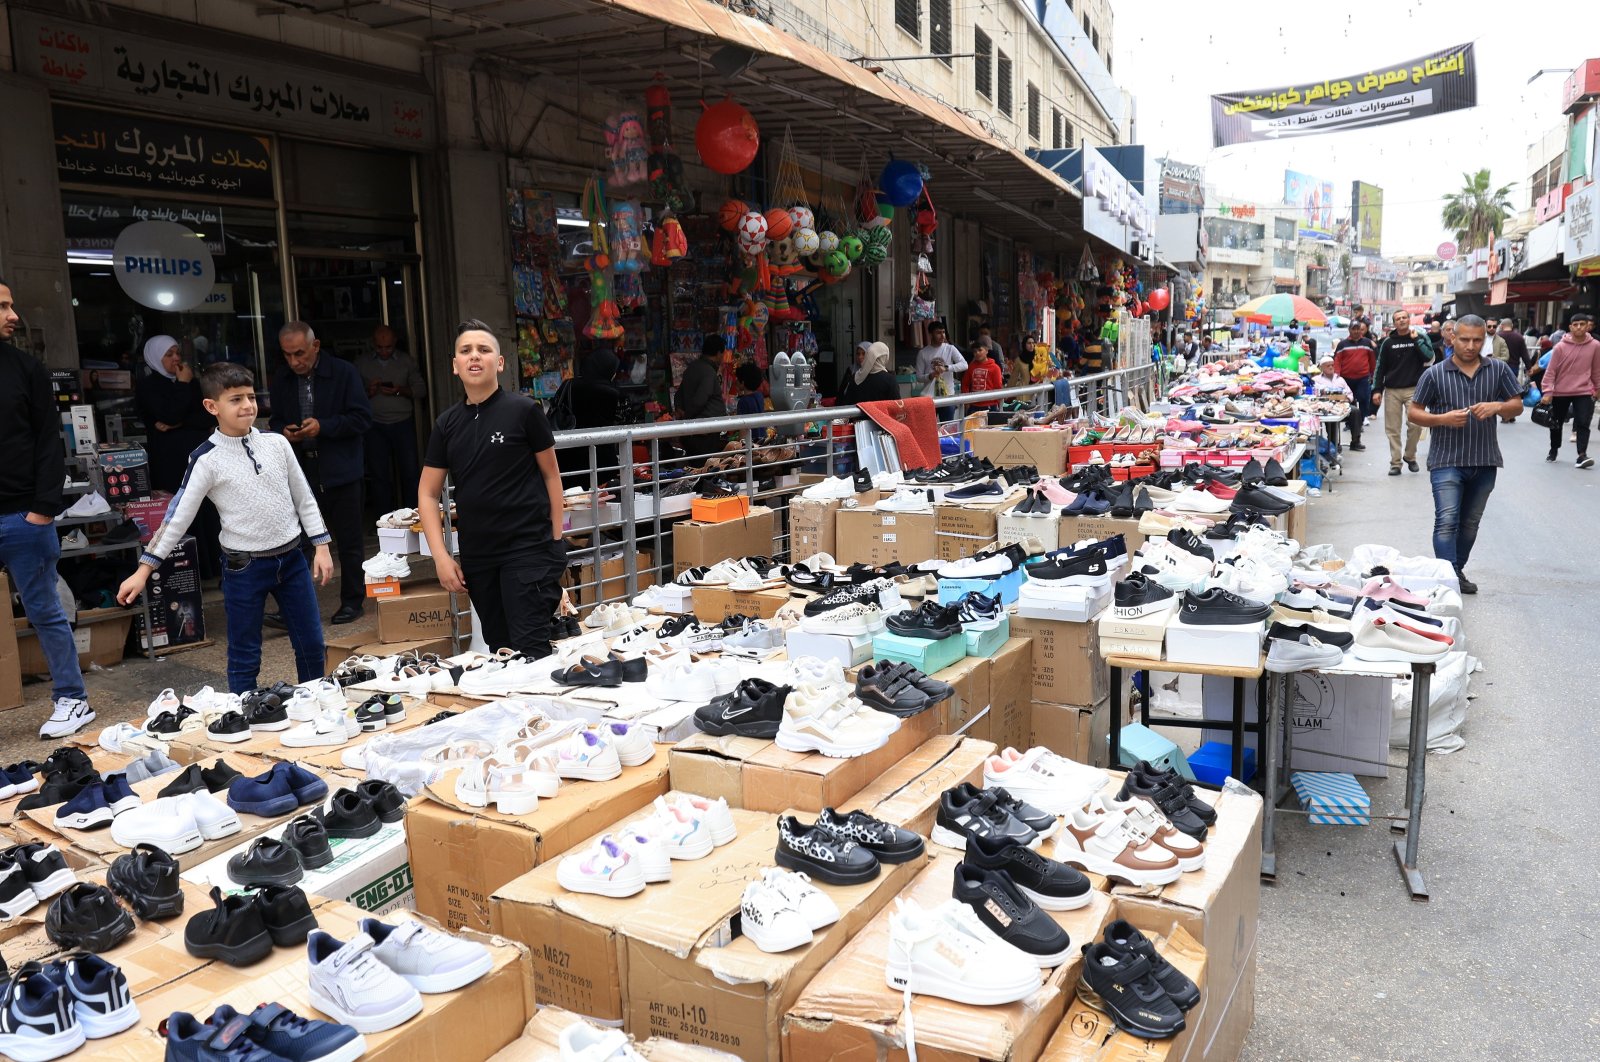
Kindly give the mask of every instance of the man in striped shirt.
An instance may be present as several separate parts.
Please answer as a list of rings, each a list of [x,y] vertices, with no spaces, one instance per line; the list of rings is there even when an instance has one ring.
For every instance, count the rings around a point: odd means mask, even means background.
[[[1424,370],[1409,401],[1408,420],[1414,425],[1431,429],[1428,462],[1435,506],[1434,547],[1436,557],[1452,562],[1463,594],[1474,594],[1478,588],[1464,574],[1484,510],[1503,460],[1496,436],[1499,418],[1514,418],[1522,410],[1521,391],[1512,368],[1504,361],[1481,357],[1487,337],[1486,322],[1477,315],[1466,315],[1458,320],[1453,356]]]

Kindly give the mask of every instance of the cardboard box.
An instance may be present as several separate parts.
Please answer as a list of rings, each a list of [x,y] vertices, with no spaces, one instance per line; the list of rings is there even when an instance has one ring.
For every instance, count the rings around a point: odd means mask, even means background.
[[[1098,628],[1095,622],[1075,622],[1030,618],[1014,613],[1010,619],[1013,638],[1024,637],[1032,640],[1032,699],[1061,704],[1094,705],[1107,696],[1108,688],[1108,673],[1101,657]]]
[[[1219,820],[1208,832],[1206,864],[1201,870],[1183,874],[1177,882],[1158,888],[1113,887],[1119,915],[1151,937],[1170,934],[1177,925],[1205,948],[1207,985],[1201,1003],[1186,1016],[1192,1033],[1184,1060],[1237,1058],[1253,1019],[1257,936],[1259,919],[1262,800],[1258,795],[1196,790],[1213,802]],[[1115,773],[1108,787],[1121,785],[1121,776]]]
[[[125,518],[135,523],[139,529],[141,541],[148,542],[160,525],[173,496],[170,492],[160,491],[153,491],[148,500],[131,500],[123,502],[119,506]]]
[[[953,560],[972,555],[995,541],[999,514],[1013,507],[1021,495],[1013,491],[1003,500],[980,503],[948,503],[935,506],[936,533],[939,559]]]
[[[692,567],[708,566],[721,560],[750,556],[771,556],[774,551],[775,520],[773,510],[757,505],[745,518],[716,523],[680,522],[673,527],[673,546],[674,576]]]
[[[938,735],[930,739],[854,796],[850,803],[851,809],[859,809],[881,820],[926,836],[931,832],[940,795],[945,791],[966,781],[982,789],[983,762],[997,750],[992,742],[965,735]]]
[[[488,897],[499,887],[569,849],[580,840],[642,808],[667,790],[667,757],[658,755],[642,766],[624,768],[621,777],[605,782],[571,781],[564,783],[559,798],[542,802],[534,812],[523,816],[505,816],[492,809],[471,809],[454,801],[454,771],[429,786],[427,799],[415,801],[408,810],[406,824],[416,895],[416,909],[452,929],[464,927],[486,930],[492,926]]]
[[[784,1015],[782,1030],[785,1059],[906,1059],[904,995],[885,984],[884,967],[889,947],[888,911],[879,914],[815,977]],[[1000,1006],[970,1006],[931,996],[914,996],[912,1006],[918,1057],[943,1062],[1033,1062],[1058,1026],[1077,981],[1082,955],[1075,949],[1066,963],[1045,973],[1040,989],[1024,1000]],[[903,894],[930,910],[948,900],[957,856],[944,853],[919,874]],[[1095,939],[1114,916],[1110,897],[1096,891],[1088,905],[1075,911],[1049,912],[1075,942]]]
[[[745,885],[771,863],[777,825],[771,815],[734,811],[739,836],[704,859],[673,863],[673,879],[626,900],[568,893],[555,882],[554,866],[541,867],[497,890],[493,899],[497,932],[532,945],[536,997],[611,1023],[620,1022],[629,1034],[708,1045],[745,1059],[777,1062],[780,1042],[775,1032],[784,1010],[814,974],[917,873],[924,861],[885,866],[875,881],[845,888],[816,883],[840,908],[841,920],[818,932],[809,946],[780,954],[761,953],[739,930],[736,916]]]
[[[1026,748],[1030,732],[1030,674],[1032,667],[1032,647],[1027,639],[1013,636],[990,660],[990,690],[991,708],[987,727],[979,726],[968,732],[993,742],[1002,749],[1009,746],[1021,750]]]
[[[872,650],[874,657],[907,663],[926,674],[932,675],[966,657],[966,641],[961,634],[939,639],[911,638],[885,630],[873,635]]]
[[[369,599],[396,597],[403,593],[403,588],[399,579],[394,577],[376,580],[368,577],[364,585],[365,596]]]
[[[1260,666],[1265,629],[1263,624],[1188,625],[1175,620],[1167,627],[1166,652],[1169,662],[1213,665],[1221,667],[1251,668]]]
[[[976,732],[974,728],[981,725],[986,732],[988,724],[975,721],[986,720],[991,706],[991,666],[989,658],[966,657],[931,677],[951,685],[956,693],[942,705],[945,718],[943,729],[949,734],[966,733],[973,737],[986,738],[988,734]]]
[[[1109,637],[1102,634],[1100,644],[1101,651],[1104,656],[1127,656],[1157,662],[1163,659],[1164,639],[1149,640]]]
[[[1296,676],[1293,699],[1285,718],[1291,744],[1293,764],[1298,770],[1347,773],[1381,778],[1389,776],[1388,743],[1394,710],[1390,677],[1302,672]],[[1232,721],[1232,680],[1208,676],[1202,680],[1201,704],[1204,718]],[[1248,727],[1258,719],[1255,683],[1247,683],[1244,692],[1244,711]],[[1202,740],[1232,741],[1231,729],[1202,730]],[[1257,735],[1246,730],[1245,747],[1257,748]]]
[[[407,528],[377,527],[376,531],[380,551],[401,555],[409,555],[419,552],[421,538],[420,533]]]
[[[1087,539],[1098,541],[1117,534],[1123,535],[1129,553],[1135,552],[1145,542],[1146,536],[1139,530],[1137,518],[1118,519],[1107,516],[1077,516],[1062,515],[1061,539],[1064,545]]]
[[[569,565],[562,579],[562,585],[571,590],[574,603],[582,608],[605,601],[625,600],[628,596],[626,592],[626,561],[621,555],[601,560],[599,582],[597,584],[593,561],[575,561]],[[640,590],[655,583],[653,554],[648,550],[641,550],[636,561],[636,585]]]
[[[376,603],[378,640],[384,643],[449,636],[452,632],[452,609],[451,594],[441,586],[434,584],[405,589],[400,595],[380,598]],[[462,632],[471,631],[470,613],[461,617]]]
[[[72,632],[80,667],[87,671],[91,664],[109,668],[123,661],[125,646],[134,618],[122,609],[79,610],[77,623]],[[28,675],[49,675],[49,668],[35,631],[19,618],[21,626],[13,628],[18,650],[20,673]]]
[[[882,512],[871,509],[840,509],[836,515],[837,536],[835,557],[841,564],[862,563],[880,566],[895,561],[910,565],[936,556],[936,513],[917,513]]]
[[[1092,706],[1061,705],[1033,700],[1030,707],[1030,745],[1048,748],[1062,756],[1080,763],[1103,767],[1107,765],[1110,716],[1109,701],[1104,701]]]
[[[23,704],[21,660],[15,624],[0,621],[0,710],[19,707]],[[11,601],[11,590],[8,575],[0,571],[0,601]]]
[[[1064,587],[1048,596],[1035,596],[1029,593],[1020,593],[1017,599],[1016,615],[1032,619],[1063,622],[1084,623],[1095,620],[1112,601],[1114,593],[1109,579],[1101,587],[1083,586]]]
[[[815,500],[797,496],[789,501],[790,555],[797,560],[802,561],[818,553],[837,554],[836,514],[845,507],[843,499]],[[870,490],[854,496],[855,507],[868,508],[876,503],[880,496],[878,491]]]
[[[997,467],[1028,465],[1036,467],[1041,475],[1059,475],[1067,471],[1067,444],[1070,434],[1063,431],[1047,431],[1031,432],[981,429],[968,434],[973,454],[980,458],[987,458]]]
[[[1118,1030],[1109,1016],[1090,1007],[1079,999],[1074,999],[1056,1034],[1046,1046],[1039,1062],[1161,1062],[1185,1057],[1194,1041],[1194,1027],[1189,1024],[1176,1036],[1164,1041],[1147,1040]],[[1180,926],[1175,926],[1169,936],[1152,940],[1159,954],[1206,992],[1206,955],[1203,947]]]
[[[325,667],[330,675],[339,664],[352,655],[369,655],[381,658],[412,651],[448,656],[456,652],[452,639],[448,636],[411,639],[394,643],[374,642],[370,640],[373,632],[351,636],[338,636],[324,641],[327,654]],[[349,645],[352,641],[357,642],[354,646]]]
[[[1047,517],[1027,515],[1018,516],[1006,511],[998,514],[996,526],[996,540],[1001,546],[1035,540],[1046,552],[1071,544],[1062,542],[1062,517],[1054,514]]]
[[[839,663],[841,667],[849,668],[871,660],[873,652],[873,638],[869,635],[812,634],[795,626],[786,631],[785,641],[788,657],[794,660],[806,655]]]
[[[792,598],[788,587],[754,591],[733,590],[726,587],[706,586],[692,588],[693,612],[703,623],[719,622],[729,616],[737,614],[764,619],[771,618]]]

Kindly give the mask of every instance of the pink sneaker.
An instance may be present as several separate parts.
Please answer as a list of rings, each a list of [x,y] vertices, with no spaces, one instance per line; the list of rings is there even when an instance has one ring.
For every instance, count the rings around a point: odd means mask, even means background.
[[[1063,488],[1056,477],[1041,477],[1037,485],[1039,490],[1045,498],[1055,505],[1060,506],[1070,505],[1076,499],[1076,494]]]
[[[1397,583],[1390,577],[1386,575],[1372,579],[1363,587],[1362,596],[1369,599],[1394,601],[1404,605],[1426,608],[1428,601],[1426,597],[1412,592]]]

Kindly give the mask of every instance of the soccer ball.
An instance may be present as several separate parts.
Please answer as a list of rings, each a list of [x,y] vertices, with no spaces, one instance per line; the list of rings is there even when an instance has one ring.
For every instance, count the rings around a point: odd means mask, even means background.
[[[796,253],[803,257],[809,257],[820,249],[820,239],[818,233],[812,228],[808,226],[797,228],[792,237]]]
[[[837,234],[829,230],[823,230],[818,234],[819,242],[819,249],[824,255],[838,249],[840,243],[840,239]]]
[[[788,212],[792,221],[793,226],[796,230],[805,229],[814,229],[815,221],[814,213],[809,207],[802,205],[797,205],[790,208]]]
[[[864,250],[864,243],[858,236],[851,234],[839,239],[838,250],[843,253],[848,261],[853,262],[861,258]]]
[[[736,236],[743,242],[749,242],[760,241],[764,246],[768,233],[768,221],[762,213],[755,211],[747,211],[740,219],[735,230]]]

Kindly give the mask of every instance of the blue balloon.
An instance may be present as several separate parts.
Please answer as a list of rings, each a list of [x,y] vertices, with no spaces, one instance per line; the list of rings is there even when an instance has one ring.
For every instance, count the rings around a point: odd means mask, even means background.
[[[922,192],[923,182],[920,171],[914,163],[901,160],[891,160],[884,168],[880,175],[879,187],[888,201],[896,207],[907,207],[916,202]]]

